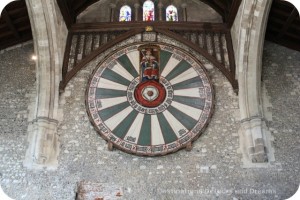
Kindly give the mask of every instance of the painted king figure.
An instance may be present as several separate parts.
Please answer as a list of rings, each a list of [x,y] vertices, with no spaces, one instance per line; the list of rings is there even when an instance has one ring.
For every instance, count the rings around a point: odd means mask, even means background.
[[[146,49],[146,51],[142,58],[141,63],[142,81],[142,82],[150,80],[154,80],[159,81],[159,64],[155,57],[152,54],[152,50],[150,49]]]

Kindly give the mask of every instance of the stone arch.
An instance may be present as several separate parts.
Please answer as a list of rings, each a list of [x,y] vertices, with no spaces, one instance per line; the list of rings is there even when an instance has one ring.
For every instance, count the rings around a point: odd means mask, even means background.
[[[58,146],[57,127],[61,118],[61,114],[59,106],[59,84],[61,77],[61,69],[67,33],[67,29],[55,0],[44,1],[40,0],[26,0],[33,36],[35,53],[37,55],[36,68],[36,99],[32,106],[28,130],[29,134],[28,138],[29,144],[24,163],[25,166],[32,169],[37,169],[45,167],[53,169],[57,167]]]
[[[29,147],[26,154],[24,165],[29,168],[38,169],[45,167],[54,170],[57,166],[58,146],[57,127],[61,118],[61,114],[59,104],[59,84],[61,77],[62,56],[64,51],[66,40],[67,30],[62,17],[55,0],[50,0],[46,2],[39,0],[26,0],[30,18],[33,34],[35,51],[38,57],[36,66],[37,76],[37,91],[36,100],[33,105],[31,120],[28,130],[29,132]],[[236,53],[238,80],[239,78],[240,93],[239,97],[240,101],[241,125],[240,133],[241,149],[243,156],[244,166],[249,167],[266,166],[266,162],[274,160],[273,152],[270,142],[270,135],[265,124],[261,98],[261,69],[262,49],[269,10],[271,6],[272,0],[260,1],[262,0],[244,0],[240,9],[240,18],[238,17],[235,22],[236,32],[234,33],[238,42],[235,49],[239,49]]]
[[[249,1],[243,0],[239,13],[232,30],[232,33],[238,43],[234,45],[238,51],[236,52],[237,74],[239,85],[239,102],[241,119],[240,138],[240,149],[243,156],[243,163],[245,167],[263,167],[268,166],[267,163],[274,160],[273,152],[271,147],[270,134],[266,126],[262,107],[261,82],[262,53],[267,22],[270,8],[271,8],[272,0],[261,1],[259,0],[253,0]]]

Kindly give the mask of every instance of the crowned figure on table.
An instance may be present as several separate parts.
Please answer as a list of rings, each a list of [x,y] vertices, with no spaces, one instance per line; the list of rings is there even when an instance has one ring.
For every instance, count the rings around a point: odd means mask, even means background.
[[[156,58],[156,56],[155,58],[152,52],[154,50],[150,48],[148,48],[144,51],[142,51],[140,52],[144,55],[143,56],[141,60],[141,80],[142,82],[150,80],[154,80],[158,81],[159,79],[159,64]]]

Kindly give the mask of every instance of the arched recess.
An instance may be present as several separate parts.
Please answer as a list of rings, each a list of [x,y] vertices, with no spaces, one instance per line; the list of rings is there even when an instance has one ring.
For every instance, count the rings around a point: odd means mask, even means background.
[[[28,139],[29,144],[24,163],[25,166],[31,169],[41,169],[45,167],[51,169],[55,169],[58,164],[57,159],[58,153],[58,149],[57,127],[62,116],[59,107],[59,84],[61,77],[61,70],[67,33],[67,29],[55,0],[50,0],[46,1],[40,0],[26,0],[33,35],[35,52],[37,56],[36,67],[36,100],[32,107],[28,130],[29,134]]]
[[[266,167],[269,162],[274,160],[274,156],[271,144],[271,136],[266,126],[262,107],[261,80],[262,52],[269,11],[273,0],[258,1],[260,0],[244,0],[242,4],[240,19],[238,16],[233,27],[239,27],[234,29],[238,43],[236,50],[236,59],[238,75],[239,89],[239,102],[241,118],[240,139],[241,147],[240,149],[243,155],[243,161],[244,167]]]

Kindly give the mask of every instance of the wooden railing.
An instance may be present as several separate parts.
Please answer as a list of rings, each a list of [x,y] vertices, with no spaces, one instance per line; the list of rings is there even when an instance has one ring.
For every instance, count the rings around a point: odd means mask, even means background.
[[[67,41],[66,51],[64,56],[63,73],[62,71],[63,79],[59,87],[63,90],[73,76],[98,55],[109,48],[126,39],[139,33],[142,33],[146,31],[146,27],[151,27],[151,31],[168,36],[188,46],[203,56],[222,72],[230,82],[237,92],[238,86],[235,76],[235,62],[230,30],[226,24],[220,23],[208,23],[186,22],[115,22],[113,23],[100,23],[74,24],[70,29]]]

